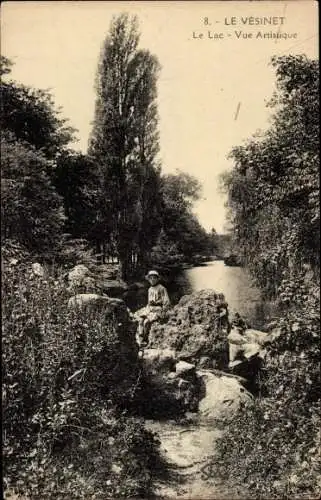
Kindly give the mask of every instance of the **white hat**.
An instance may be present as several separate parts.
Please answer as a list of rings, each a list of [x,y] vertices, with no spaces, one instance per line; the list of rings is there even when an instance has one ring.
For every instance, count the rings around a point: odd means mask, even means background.
[[[155,270],[152,270],[148,272],[147,277],[154,276],[155,276],[159,277],[159,273]]]

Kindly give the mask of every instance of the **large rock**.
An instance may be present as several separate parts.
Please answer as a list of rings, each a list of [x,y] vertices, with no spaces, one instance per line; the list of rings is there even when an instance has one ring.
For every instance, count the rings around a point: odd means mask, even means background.
[[[78,264],[68,274],[68,288],[73,294],[90,293],[97,293],[115,297],[122,297],[128,289],[128,285],[123,281],[119,279],[116,279],[117,270],[114,266],[102,265],[93,267],[93,271],[90,271],[84,264]]]
[[[228,361],[228,350],[227,333],[224,327],[220,323],[218,308],[218,298],[217,293],[213,290],[204,290],[182,297],[178,304],[168,312],[168,320],[162,324],[158,323],[154,323],[151,328],[149,339],[149,346],[155,348],[169,348],[176,351],[178,359],[196,364],[204,357],[214,360],[214,367],[223,369],[227,367]]]
[[[113,279],[114,280],[102,280],[104,281],[99,280],[98,282],[98,286],[100,290],[104,293],[109,294],[107,295],[121,296],[128,290],[128,286],[125,282],[121,280],[117,280]]]
[[[116,307],[117,308],[122,305],[125,306],[124,302],[120,299],[103,296],[98,294],[89,293],[79,294],[72,297],[68,300],[68,309],[81,309],[88,308],[94,310],[94,309],[114,311]]]
[[[99,313],[103,315],[105,322],[112,322],[115,326],[119,339],[127,345],[128,349],[131,349],[135,355],[138,355],[138,346],[135,339],[136,329],[136,323],[132,320],[130,312],[122,299],[103,296],[96,294],[77,294],[69,299],[68,304],[68,309],[79,314],[90,312],[91,313]]]
[[[176,354],[174,350],[166,349],[145,349],[143,357],[143,365],[146,371],[152,374],[166,373],[171,372],[175,370],[176,358]]]
[[[96,282],[95,278],[93,274],[85,265],[79,264],[74,267],[68,274],[67,279],[68,277],[68,289],[73,293],[82,293],[95,292],[97,291]]]
[[[200,419],[207,422],[212,421],[216,421],[227,422],[233,419],[240,405],[251,404],[253,398],[251,394],[247,391],[236,377],[229,376],[225,375],[219,376],[208,371],[204,370],[199,370],[197,373],[202,379],[205,395],[200,401],[198,406]]]
[[[147,379],[150,390],[148,397],[149,405],[148,411],[157,416],[162,415],[162,412],[174,413],[176,416],[187,411],[196,411],[200,395],[200,381],[195,372],[195,366],[185,362],[177,360],[175,351],[171,349],[166,349],[151,348],[143,351],[142,364],[144,375]]]
[[[265,346],[280,336],[282,333],[281,329],[277,328],[269,332],[264,332],[252,329],[248,329],[242,334],[237,328],[233,328],[228,336],[229,348],[229,367],[235,367],[238,360],[249,360],[256,356],[263,359],[266,353]]]
[[[236,360],[242,358],[243,356],[245,345],[247,342],[247,340],[244,334],[240,332],[237,328],[232,328],[232,329],[227,338],[228,338],[229,346],[229,367]]]

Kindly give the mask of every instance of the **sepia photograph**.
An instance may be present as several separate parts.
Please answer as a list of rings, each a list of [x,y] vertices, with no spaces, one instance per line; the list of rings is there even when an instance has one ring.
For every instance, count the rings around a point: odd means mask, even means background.
[[[2,430],[3,492],[5,500],[315,500],[321,497],[320,252],[320,215],[318,2],[313,0],[18,1],[4,0],[1,6],[1,240],[2,306]]]

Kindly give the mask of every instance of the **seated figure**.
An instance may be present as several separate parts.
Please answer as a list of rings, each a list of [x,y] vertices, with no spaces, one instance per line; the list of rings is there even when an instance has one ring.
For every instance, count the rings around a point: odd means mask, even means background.
[[[245,320],[236,312],[232,321],[231,326],[231,330],[227,337],[229,344],[229,367],[231,368],[240,363],[244,358],[244,349],[246,344],[248,344],[248,340],[245,335],[248,326]]]
[[[137,311],[135,315],[138,319],[139,324],[138,329],[138,342],[141,347],[146,347],[148,343],[148,339],[149,333],[152,323],[165,318],[167,309],[170,307],[170,300],[166,289],[160,282],[160,277],[158,272],[154,270],[148,272],[147,279],[151,285],[148,291],[148,302],[147,306]]]
[[[219,293],[218,295],[217,293],[217,303],[216,307],[217,319],[217,324],[224,330],[228,333],[229,333],[230,329],[229,318],[228,305],[226,301],[225,297],[223,293]]]

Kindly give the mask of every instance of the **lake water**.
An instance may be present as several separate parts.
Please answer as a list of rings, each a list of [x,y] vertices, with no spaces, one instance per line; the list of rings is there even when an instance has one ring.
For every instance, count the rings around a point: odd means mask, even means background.
[[[266,312],[260,290],[253,284],[251,277],[246,269],[241,267],[230,267],[225,265],[223,261],[211,261],[205,266],[193,268],[185,271],[185,276],[192,291],[198,291],[202,289],[211,288],[218,292],[224,293],[227,302],[229,306],[229,310],[232,315],[236,312],[240,312],[241,316],[245,317],[252,326],[258,327],[264,322],[265,318]]]

